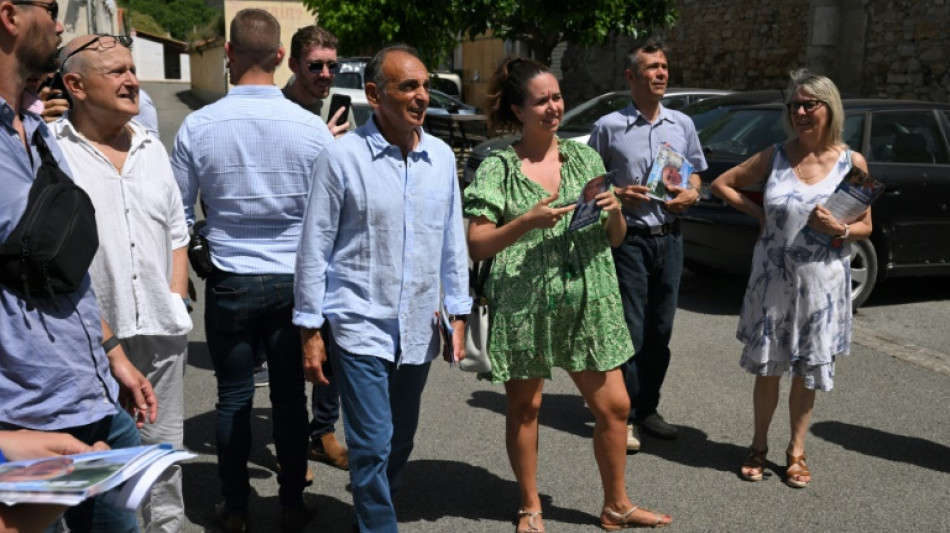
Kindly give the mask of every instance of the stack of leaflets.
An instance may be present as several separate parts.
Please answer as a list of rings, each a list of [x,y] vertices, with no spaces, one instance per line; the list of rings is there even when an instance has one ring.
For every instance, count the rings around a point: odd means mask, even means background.
[[[112,505],[131,510],[137,509],[146,493],[162,472],[176,462],[196,457],[193,453],[173,449],[170,443],[72,455],[58,456],[41,459],[0,464],[0,503],[11,505],[22,503],[39,503],[71,506],[104,492],[104,498]]]
[[[668,191],[668,187],[673,186],[688,189],[690,176],[693,172],[694,168],[684,155],[679,153],[666,143],[662,143],[658,149],[649,175],[645,184],[648,189],[647,196],[665,202],[673,198]]]
[[[855,221],[884,191],[884,186],[881,182],[870,177],[867,173],[856,166],[852,166],[825,203],[824,207],[828,209],[835,218],[843,223],[848,224]],[[841,249],[844,244],[842,240],[818,231],[806,225],[804,231],[808,241],[821,243],[836,249]]]
[[[613,177],[616,171],[612,170],[603,175],[593,178],[585,184],[581,196],[576,202],[571,221],[566,232],[573,232],[592,224],[599,220],[600,214],[602,208],[596,204],[596,196],[609,190],[613,184]]]

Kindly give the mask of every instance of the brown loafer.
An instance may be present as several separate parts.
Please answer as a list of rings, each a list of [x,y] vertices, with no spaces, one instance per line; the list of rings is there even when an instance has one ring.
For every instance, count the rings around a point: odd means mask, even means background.
[[[348,450],[337,441],[333,433],[327,433],[312,442],[308,452],[308,459],[315,461],[322,462],[342,470],[349,470]]]

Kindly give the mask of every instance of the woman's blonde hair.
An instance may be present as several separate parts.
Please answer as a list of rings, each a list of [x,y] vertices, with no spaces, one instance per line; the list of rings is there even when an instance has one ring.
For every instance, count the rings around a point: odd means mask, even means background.
[[[843,145],[844,112],[840,95],[834,83],[827,77],[815,74],[803,68],[790,72],[790,82],[786,91],[785,104],[791,103],[799,89],[815,97],[826,105],[829,113],[829,119],[825,133],[825,141],[827,146],[836,146]],[[795,138],[796,134],[791,113],[786,110],[784,114],[784,123],[790,139]]]

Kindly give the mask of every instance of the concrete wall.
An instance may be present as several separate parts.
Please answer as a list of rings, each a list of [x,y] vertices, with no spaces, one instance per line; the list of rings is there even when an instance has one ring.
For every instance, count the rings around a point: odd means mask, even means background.
[[[136,68],[137,77],[142,81],[165,81],[164,51],[164,44],[140,37],[136,37],[132,48],[133,58]]]
[[[212,102],[226,95],[228,88],[225,64],[224,40],[217,45],[198,52],[191,52],[189,62],[192,92],[200,99],[205,102]]]

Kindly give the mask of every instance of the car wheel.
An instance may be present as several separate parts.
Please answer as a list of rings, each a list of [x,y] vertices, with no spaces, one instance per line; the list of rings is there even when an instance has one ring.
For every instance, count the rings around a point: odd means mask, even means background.
[[[876,283],[878,275],[878,262],[875,248],[869,239],[852,242],[851,249],[851,260],[850,258],[852,283],[851,292],[852,306],[855,310],[866,302]]]

